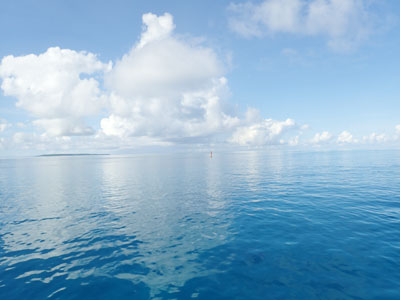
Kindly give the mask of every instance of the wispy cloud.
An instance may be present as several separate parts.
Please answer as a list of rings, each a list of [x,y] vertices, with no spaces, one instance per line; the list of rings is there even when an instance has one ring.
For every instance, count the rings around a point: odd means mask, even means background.
[[[4,131],[8,128],[11,127],[11,124],[4,119],[0,119],[0,133]]]
[[[371,31],[372,18],[368,8],[367,1],[359,0],[313,0],[309,1],[303,0],[265,0],[260,3],[247,2],[243,3],[231,3],[228,8],[231,14],[229,20],[229,27],[235,32],[245,37],[262,37],[282,33],[309,36],[320,36],[326,38],[328,46],[333,49],[341,51],[346,51],[356,47],[367,38]]]
[[[397,133],[400,134],[400,124],[395,127]]]

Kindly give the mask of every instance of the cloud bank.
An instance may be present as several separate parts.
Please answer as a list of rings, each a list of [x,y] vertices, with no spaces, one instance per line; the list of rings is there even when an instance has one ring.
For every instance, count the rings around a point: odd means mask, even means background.
[[[71,143],[71,136],[90,136],[85,139],[95,144],[101,141],[114,145],[118,144],[133,145],[137,141],[143,141],[147,144],[227,143],[248,146],[254,145],[258,146],[285,143],[283,137],[287,132],[299,130],[299,126],[291,119],[283,121],[262,118],[256,109],[250,107],[242,118],[235,106],[228,101],[230,92],[224,63],[212,49],[189,39],[179,37],[174,34],[175,26],[172,15],[166,13],[160,16],[149,13],[142,16],[143,31],[137,43],[120,59],[115,62],[103,62],[93,53],[52,47],[42,54],[32,54],[16,57],[11,55],[3,58],[0,65],[1,88],[5,95],[17,98],[16,106],[28,112],[34,119],[32,123],[39,131],[32,134],[16,133],[12,140],[14,144],[45,143]]]
[[[34,120],[24,123],[20,122],[13,124],[4,119],[0,119],[0,149],[37,149],[43,151],[78,149],[116,150],[155,145],[236,145],[240,147],[263,147],[269,145],[278,145],[314,147],[329,146],[346,147],[353,145],[372,145],[400,141],[400,124],[395,127],[396,134],[392,136],[382,133],[375,133],[362,137],[354,137],[347,129],[337,134],[324,131],[309,137],[302,136],[307,126],[296,123],[293,119],[275,120],[261,116],[257,109],[249,108],[243,113],[233,104],[228,101],[230,95],[225,63],[213,49],[202,44],[176,35],[173,18],[169,13],[159,16],[149,13],[142,16],[143,32],[130,51],[114,62],[102,62],[94,53],[50,47],[44,53],[19,56],[8,55],[2,59],[0,65],[1,88],[4,94],[15,98],[17,107],[27,112]],[[364,12],[362,1],[286,0],[268,0],[256,5],[250,3],[232,4],[230,8],[233,14],[231,25],[234,30],[246,36],[260,36],[279,32],[310,35],[324,35],[333,43],[346,40],[349,28],[357,29],[355,18]],[[290,49],[286,49],[285,55],[296,54]]]

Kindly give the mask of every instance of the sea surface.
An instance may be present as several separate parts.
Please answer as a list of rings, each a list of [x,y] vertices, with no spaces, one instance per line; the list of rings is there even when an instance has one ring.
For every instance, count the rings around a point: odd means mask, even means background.
[[[215,153],[211,160],[208,153],[117,156],[38,157],[11,159],[0,159],[0,299],[279,299],[400,299],[400,151],[354,151],[308,153],[270,151],[260,152]]]

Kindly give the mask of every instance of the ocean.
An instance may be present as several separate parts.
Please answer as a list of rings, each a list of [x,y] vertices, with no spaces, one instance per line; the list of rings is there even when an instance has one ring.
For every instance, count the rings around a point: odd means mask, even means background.
[[[283,152],[285,151],[265,151],[226,153],[192,153],[119,156],[30,157],[0,160],[0,299],[294,299],[400,299],[400,151]]]

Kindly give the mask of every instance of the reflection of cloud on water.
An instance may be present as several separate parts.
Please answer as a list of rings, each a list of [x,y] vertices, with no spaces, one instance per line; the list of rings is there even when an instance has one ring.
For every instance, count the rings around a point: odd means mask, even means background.
[[[89,158],[58,158],[38,158],[12,161],[13,172],[9,172],[6,183],[9,189],[15,192],[5,200],[12,203],[7,210],[3,210],[2,217],[4,224],[0,229],[0,236],[3,242],[1,249],[0,271],[5,281],[18,283],[27,289],[32,285],[53,283],[40,290],[49,292],[46,296],[60,290],[56,294],[67,293],[72,288],[79,288],[80,283],[72,284],[70,280],[79,280],[83,284],[82,278],[87,278],[92,287],[95,283],[94,277],[111,277],[115,260],[120,258],[121,248],[137,249],[136,237],[114,234],[115,214],[104,209],[104,202],[100,190],[101,181],[98,180],[98,160]],[[67,290],[62,286],[56,287],[61,278],[67,286]],[[141,273],[144,271],[136,266],[135,270]],[[1,190],[5,190],[5,186],[1,186]]]
[[[67,295],[72,289],[82,287],[93,288],[96,284],[96,278],[111,278],[128,281],[145,292],[148,286],[152,297],[163,292],[172,293],[183,286],[189,279],[209,275],[212,271],[204,266],[198,255],[207,250],[224,244],[229,236],[229,227],[232,221],[226,201],[227,197],[222,164],[216,159],[210,160],[208,156],[194,155],[187,157],[171,156],[150,157],[97,157],[91,158],[73,157],[36,158],[27,161],[25,166],[15,166],[15,173],[7,177],[7,182],[16,193],[8,199],[15,204],[7,209],[0,232],[2,246],[0,268],[4,278],[22,284],[43,284],[47,286],[47,295]]]
[[[8,221],[4,229],[12,233],[4,237],[6,246],[14,251],[29,249],[36,249],[36,251],[41,251],[51,249],[57,253],[57,246],[64,240],[72,236],[75,232],[65,231],[66,224],[70,222],[65,214],[69,200],[65,189],[68,188],[68,178],[77,178],[70,175],[69,166],[65,164],[65,160],[46,160],[37,158],[35,159],[13,160],[15,173],[11,173],[7,181],[14,193],[7,201],[14,203],[14,209],[7,211]],[[18,262],[18,257],[11,260]],[[76,189],[72,189],[71,192],[76,191]]]
[[[205,175],[206,185],[207,189],[206,190],[208,195],[207,199],[209,207],[206,211],[210,216],[217,217],[219,213],[223,213],[223,210],[226,205],[227,196],[223,194],[224,189],[223,182],[223,169],[221,157],[223,154],[220,156],[214,156],[214,158],[206,162],[206,171]]]
[[[135,234],[137,240],[142,241],[138,246],[138,254],[131,262],[139,263],[149,269],[148,273],[139,275],[130,273],[128,268],[114,276],[136,282],[141,281],[150,287],[152,297],[163,291],[172,293],[184,285],[186,281],[196,277],[209,274],[208,270],[203,267],[202,262],[198,257],[201,252],[219,245],[223,244],[226,237],[226,220],[216,219],[215,211],[223,209],[223,194],[219,191],[221,174],[219,168],[209,164],[201,156],[187,157],[152,157],[130,158],[128,164],[126,159],[111,161],[107,159],[102,162],[104,191],[116,191],[116,195],[124,191],[122,196],[109,195],[108,201],[121,202],[121,204],[107,205],[107,208],[117,215],[121,215],[118,211],[121,206],[126,211],[134,213],[129,216],[124,212],[120,222],[124,227],[125,234]]]
[[[267,177],[273,178],[282,167],[282,158],[264,156],[259,153],[251,153],[244,155],[230,155],[216,154],[212,160],[207,155],[167,156],[69,158],[59,157],[34,159],[28,162],[25,173],[21,174],[22,166],[15,167],[17,173],[7,179],[18,192],[10,201],[16,201],[15,207],[2,231],[2,238],[6,254],[0,265],[15,268],[4,275],[9,278],[30,283],[52,283],[53,287],[48,294],[60,295],[69,291],[72,287],[55,286],[55,282],[66,280],[89,286],[96,286],[96,278],[118,279],[148,291],[153,298],[164,293],[173,294],[192,279],[208,276],[222,270],[206,264],[201,255],[232,241],[234,233],[232,223],[237,221],[233,212],[237,210],[237,199],[256,188]],[[236,259],[228,252],[218,263],[223,269]],[[10,221],[15,219],[19,224]]]
[[[245,158],[244,162],[245,161],[247,165],[243,170],[246,171],[246,172],[243,177],[246,181],[247,184],[246,189],[255,192],[257,191],[257,186],[260,182],[261,181],[260,174],[260,167],[261,161],[259,152],[251,151],[247,153],[246,154]]]

